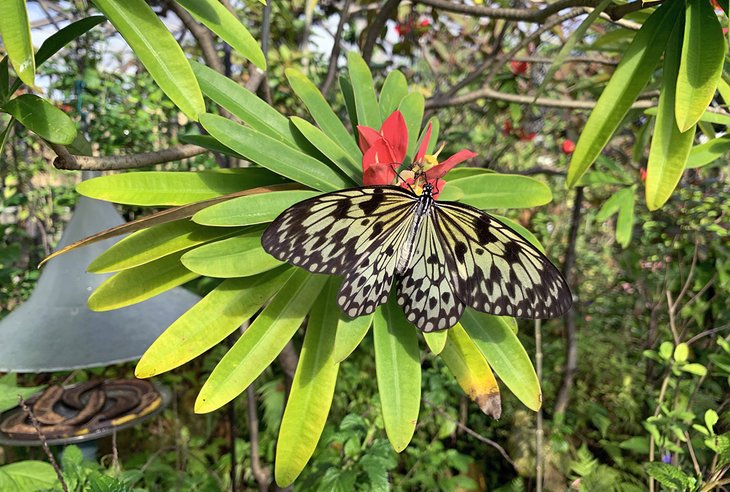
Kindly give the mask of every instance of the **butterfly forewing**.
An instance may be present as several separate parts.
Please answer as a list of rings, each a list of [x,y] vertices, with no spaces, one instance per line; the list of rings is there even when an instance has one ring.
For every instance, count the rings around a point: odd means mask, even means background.
[[[436,234],[433,221],[433,215],[426,215],[421,223],[414,244],[414,251],[409,265],[398,278],[397,287],[397,302],[403,309],[407,319],[418,328],[426,332],[449,328],[456,324],[463,314],[464,304],[454,295],[450,276],[446,270],[443,248]]]
[[[555,266],[540,252],[526,240],[501,222],[478,209],[452,202],[444,202],[437,205],[437,235],[441,241],[445,252],[444,260],[447,264],[456,293],[465,304],[477,310],[491,314],[515,316],[527,318],[551,318],[563,314],[572,304],[571,295],[565,280]]]
[[[287,209],[272,222],[262,236],[262,244],[265,250],[276,258],[304,268],[311,272],[345,275],[351,271],[351,267],[360,263],[363,258],[370,257],[380,246],[379,241],[391,234],[401,222],[409,216],[408,210],[413,207],[413,197],[405,191],[392,187],[364,187],[343,190],[322,195],[300,202]]]

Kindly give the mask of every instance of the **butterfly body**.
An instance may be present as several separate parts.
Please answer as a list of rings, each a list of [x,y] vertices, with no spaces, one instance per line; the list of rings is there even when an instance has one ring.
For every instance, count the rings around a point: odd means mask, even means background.
[[[542,253],[509,227],[478,209],[455,202],[440,202],[434,199],[432,185],[426,184],[421,195],[395,186],[369,186],[328,193],[297,203],[280,214],[263,233],[262,242],[264,249],[275,257],[314,272],[341,275],[344,279],[337,301],[346,315],[354,317],[371,313],[387,300],[392,284],[396,284],[396,298],[409,321],[424,332],[449,328],[458,322],[466,305],[486,313],[532,318],[558,317],[569,308],[572,301],[570,292],[561,274]]]

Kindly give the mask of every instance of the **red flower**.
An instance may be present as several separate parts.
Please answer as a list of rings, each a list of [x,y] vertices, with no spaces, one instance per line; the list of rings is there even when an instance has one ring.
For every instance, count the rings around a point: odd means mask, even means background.
[[[517,61],[513,60],[510,65],[512,73],[516,75],[518,75],[526,73],[528,66],[527,62],[523,61]]]
[[[408,131],[401,112],[396,110],[385,121],[381,127],[380,132],[365,126],[358,126],[359,140],[359,145],[363,153],[362,163],[363,167],[363,184],[367,186],[374,185],[390,184],[396,176],[395,169],[400,166],[405,157],[408,144]]]
[[[428,19],[424,19],[419,23],[419,27],[425,28],[430,26],[430,22]]]
[[[572,140],[568,139],[567,139],[562,142],[562,143],[561,147],[562,151],[565,155],[569,155],[573,153],[575,149],[576,145],[575,144]]]
[[[641,167],[640,170],[640,178],[642,182],[645,182],[646,180],[647,175],[647,171],[645,168]]]
[[[371,128],[363,126],[358,126],[359,138],[359,145],[363,153],[363,184],[367,186],[392,184],[397,176],[395,171],[401,164],[405,157],[408,144],[408,131],[401,112],[396,110],[384,122],[379,132]],[[430,123],[416,154],[411,170],[401,173],[405,176],[400,183],[401,187],[419,192],[428,181],[435,186],[433,197],[437,198],[446,182],[441,178],[456,165],[477,155],[469,150],[462,150],[440,163],[436,160],[436,156],[426,155],[432,129]]]

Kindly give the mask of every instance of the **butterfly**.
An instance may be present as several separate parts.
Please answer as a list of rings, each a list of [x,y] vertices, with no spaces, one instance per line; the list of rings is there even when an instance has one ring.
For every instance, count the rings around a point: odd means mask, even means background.
[[[458,322],[466,306],[485,313],[536,319],[558,317],[571,308],[572,296],[565,280],[557,268],[536,248],[508,226],[481,210],[461,203],[435,200],[433,185],[426,183],[420,195],[411,190],[393,186],[366,186],[332,192],[299,202],[285,210],[267,227],[262,236],[262,246],[272,256],[315,273],[332,274],[344,277],[336,302],[349,318],[369,314],[388,300],[392,284],[396,283],[396,298],[409,322],[425,332],[450,328]]]

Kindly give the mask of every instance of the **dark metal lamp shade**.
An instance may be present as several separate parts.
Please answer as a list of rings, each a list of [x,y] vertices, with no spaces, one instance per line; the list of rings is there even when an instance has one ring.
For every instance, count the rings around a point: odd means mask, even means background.
[[[0,321],[0,372],[45,372],[104,366],[138,359],[164,329],[199,300],[198,296],[181,288],[176,288],[138,304],[107,312],[92,312],[86,305],[89,294],[109,276],[86,273],[88,263],[118,239],[114,238],[90,245],[53,259],[44,266],[35,288],[29,299]],[[121,224],[123,220],[111,204],[87,198],[81,197],[59,244],[59,248],[107,228]]]

